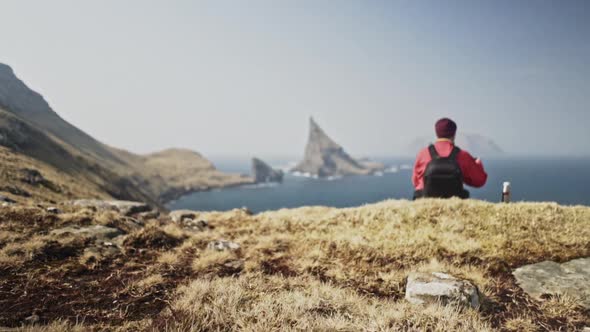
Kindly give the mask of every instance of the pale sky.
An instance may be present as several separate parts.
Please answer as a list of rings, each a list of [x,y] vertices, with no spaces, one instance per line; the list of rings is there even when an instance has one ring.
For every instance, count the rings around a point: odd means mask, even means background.
[[[327,133],[354,155],[396,156],[405,153],[406,146],[416,137],[431,134],[434,120],[445,115],[457,120],[460,130],[489,136],[512,155],[564,154],[590,155],[590,1],[557,0],[503,1],[320,1],[163,1],[2,0],[0,7],[0,62],[10,65],[21,79],[41,94],[62,117],[107,144],[142,153],[170,147],[185,147],[210,155],[302,156],[309,118],[312,114]]]

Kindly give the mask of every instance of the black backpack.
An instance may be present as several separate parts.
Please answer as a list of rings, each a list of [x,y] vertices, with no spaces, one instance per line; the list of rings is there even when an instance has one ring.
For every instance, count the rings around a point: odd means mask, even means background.
[[[429,151],[432,159],[426,168],[424,176],[424,197],[441,198],[449,198],[455,196],[465,198],[465,191],[463,187],[463,175],[457,160],[460,149],[455,146],[448,157],[440,157],[433,145],[429,145]]]

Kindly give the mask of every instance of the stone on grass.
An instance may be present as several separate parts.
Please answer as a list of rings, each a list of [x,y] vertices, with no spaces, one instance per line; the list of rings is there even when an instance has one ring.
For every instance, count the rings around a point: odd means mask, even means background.
[[[142,202],[127,201],[121,200],[108,200],[86,199],[76,200],[67,202],[66,204],[79,207],[87,207],[94,208],[99,211],[106,210],[110,210],[117,211],[124,215],[129,216],[133,214],[150,211],[152,210],[150,206]]]
[[[85,264],[97,263],[114,256],[120,253],[122,251],[116,246],[113,245],[109,246],[104,245],[100,246],[93,246],[85,248],[83,255]]]
[[[415,304],[438,303],[445,305],[454,304],[478,309],[480,305],[480,297],[477,287],[468,281],[459,279],[445,273],[435,272],[431,273],[410,273],[407,279],[406,292],[405,297],[407,301]]]
[[[240,271],[243,270],[245,264],[244,260],[240,259],[238,260],[236,260],[225,262],[223,265],[225,268],[236,271]]]
[[[130,233],[139,230],[145,226],[145,223],[141,220],[130,217],[124,217],[122,218],[118,218],[111,220],[109,226],[116,228],[120,230],[125,233]]]
[[[47,181],[39,171],[35,169],[24,168],[20,170],[22,176],[21,177],[21,181],[32,185],[43,184]]]
[[[152,210],[150,211],[142,212],[138,214],[137,213],[137,217],[143,220],[157,219],[160,215],[160,212],[156,210]]]
[[[236,243],[230,241],[222,240],[216,240],[218,241],[213,241],[208,244],[207,248],[210,250],[224,251],[227,250],[238,250],[240,247],[240,245]]]
[[[545,294],[557,295],[555,294],[567,295],[577,300],[577,303],[587,309],[590,309],[590,258],[579,258],[560,264],[555,262],[549,261],[523,266],[517,269],[513,273],[519,286],[530,296],[538,300],[542,299]]]
[[[17,202],[16,201],[10,198],[0,194],[0,202],[12,204]]]
[[[0,187],[0,191],[4,191],[17,196],[26,197],[31,197],[31,194],[25,190],[21,188],[13,186],[2,186],[4,187]]]
[[[210,228],[208,222],[204,220],[198,220],[187,219],[183,219],[183,221],[181,222],[184,227],[189,229],[193,231],[204,231]]]
[[[78,235],[95,239],[97,243],[112,242],[111,240],[116,237],[122,234],[120,230],[116,228],[99,225],[92,225],[94,226],[82,227],[74,227],[70,226],[53,230],[50,234],[55,235],[69,234]]]
[[[189,210],[174,210],[169,213],[170,218],[175,222],[180,222],[186,219],[194,220],[197,216],[197,213],[193,211]]]
[[[54,207],[49,207],[45,210],[50,213],[56,214],[60,213],[60,210],[58,208]]]

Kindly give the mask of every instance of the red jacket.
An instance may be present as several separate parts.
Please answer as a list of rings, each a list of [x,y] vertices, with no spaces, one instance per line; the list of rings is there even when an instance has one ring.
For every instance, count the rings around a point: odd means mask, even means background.
[[[461,150],[457,157],[457,161],[461,169],[465,184],[474,187],[482,187],[487,182],[487,174],[484,169],[483,164],[470,155],[467,151]],[[416,190],[422,190],[424,187],[424,175],[427,165],[432,160],[427,146],[418,153],[415,164],[412,178],[413,184]],[[440,139],[434,144],[436,150],[441,157],[445,157],[449,156],[454,146],[454,145],[450,140]]]

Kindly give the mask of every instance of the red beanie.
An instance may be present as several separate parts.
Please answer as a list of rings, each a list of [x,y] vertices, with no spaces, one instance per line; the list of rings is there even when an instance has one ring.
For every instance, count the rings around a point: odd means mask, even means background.
[[[435,125],[435,131],[438,138],[451,138],[456,135],[455,134],[457,129],[457,127],[456,123],[452,120],[448,118],[443,118],[439,120],[438,120]]]

